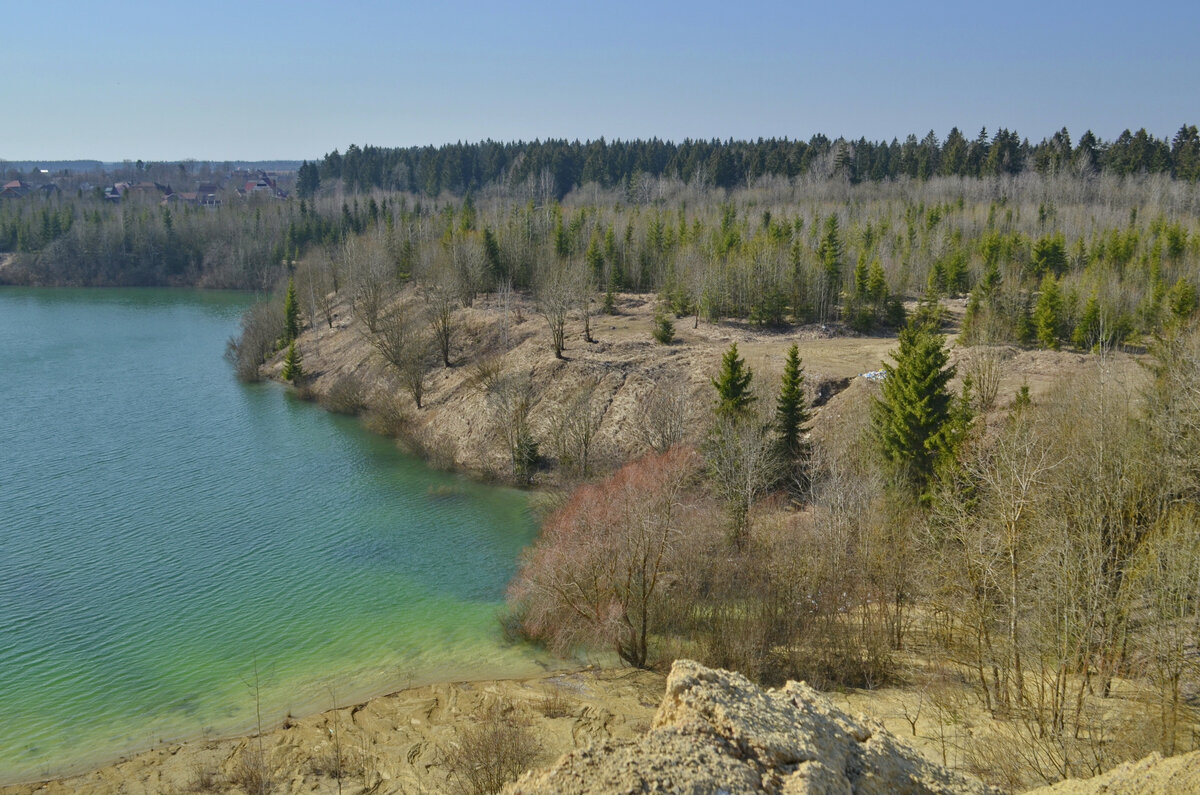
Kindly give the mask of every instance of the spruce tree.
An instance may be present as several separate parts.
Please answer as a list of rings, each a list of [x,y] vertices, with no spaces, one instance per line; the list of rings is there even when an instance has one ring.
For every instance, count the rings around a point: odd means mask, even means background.
[[[1102,326],[1101,321],[1101,311],[1097,297],[1094,292],[1089,298],[1072,334],[1072,344],[1082,350],[1089,350],[1094,343],[1098,342]]]
[[[842,282],[842,259],[843,249],[841,241],[837,216],[833,213],[826,221],[824,235],[818,247],[818,254],[821,259],[821,269],[823,284],[821,313],[824,320],[832,319],[837,313]]]
[[[756,398],[749,389],[753,374],[738,355],[736,342],[730,348],[723,357],[720,374],[712,382],[718,393],[716,412],[718,416],[736,418],[743,416],[748,410],[750,405]]]
[[[779,454],[792,480],[799,486],[807,482],[806,472],[808,455],[808,447],[802,436],[810,417],[803,391],[804,375],[797,344],[793,344],[788,351],[776,406],[775,427],[778,434]]]
[[[941,335],[928,326],[914,322],[899,332],[899,350],[892,355],[896,364],[884,364],[886,376],[882,383],[881,395],[872,403],[872,427],[882,455],[893,468],[896,481],[910,488],[918,497],[925,494],[940,459],[951,451],[954,420],[953,397],[946,387],[956,369],[948,364],[948,355]]]
[[[1048,273],[1043,280],[1033,316],[1034,331],[1038,343],[1044,348],[1059,349],[1059,339],[1063,336],[1062,297],[1057,280]]]
[[[286,380],[295,383],[303,374],[302,363],[301,356],[297,348],[294,339],[289,344],[282,371],[282,377]]]
[[[300,326],[299,308],[297,299],[294,278],[289,278],[287,293],[285,297],[284,310],[285,325],[284,334],[284,343],[291,343],[299,336]]]
[[[661,309],[656,312],[654,329],[652,333],[654,339],[659,343],[665,345],[670,345],[674,339],[675,332],[673,323],[668,313]]]

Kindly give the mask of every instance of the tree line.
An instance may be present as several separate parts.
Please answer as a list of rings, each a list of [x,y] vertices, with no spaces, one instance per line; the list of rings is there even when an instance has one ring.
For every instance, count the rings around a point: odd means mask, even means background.
[[[936,176],[985,177],[1025,173],[1089,175],[1103,172],[1116,175],[1165,174],[1188,182],[1200,179],[1200,136],[1195,125],[1183,124],[1172,138],[1158,138],[1143,128],[1106,142],[1088,130],[1074,143],[1066,127],[1036,144],[1004,127],[990,134],[985,127],[972,137],[953,127],[942,140],[933,132],[884,142],[813,135],[808,141],[787,139],[666,141],[660,140],[563,140],[461,143],[433,146],[394,148],[351,144],[344,154],[336,149],[323,157],[316,172],[307,175],[310,187],[339,179],[349,192],[398,191],[435,197],[446,191],[458,195],[496,185],[541,180],[547,193],[558,200],[577,187],[592,183],[606,188],[627,185],[643,177],[667,177],[723,189],[748,186],[765,177],[839,179],[852,183],[910,178],[922,181]]]
[[[988,184],[962,178],[938,178],[911,188],[889,183],[800,185],[788,182],[726,194],[665,179],[650,187],[662,197],[647,204],[629,203],[626,191],[579,191],[543,205],[514,195],[429,201],[403,194],[315,198],[277,216],[278,249],[319,303],[321,290],[349,290],[352,305],[373,324],[379,308],[406,283],[414,283],[446,309],[438,338],[446,361],[453,345],[452,309],[504,288],[532,294],[548,317],[557,354],[567,316],[578,316],[588,337],[591,316],[611,310],[616,292],[658,293],[664,318],[692,323],[737,319],[768,328],[810,323],[839,324],[858,333],[894,332],[905,323],[904,301],[966,298],[965,340],[1090,351],[1099,344],[1132,344],[1197,311],[1200,191],[1193,185],[1160,177],[1078,179],[1027,174]]]

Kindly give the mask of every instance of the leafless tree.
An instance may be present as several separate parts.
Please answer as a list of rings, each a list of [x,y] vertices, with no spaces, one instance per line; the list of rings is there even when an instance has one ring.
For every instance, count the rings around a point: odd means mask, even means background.
[[[417,408],[422,408],[425,380],[430,367],[430,344],[423,330],[425,325],[418,313],[409,314],[397,307],[384,314],[379,322],[377,331],[369,337],[371,344],[400,380],[403,386],[412,397]]]
[[[649,391],[640,402],[634,430],[639,441],[645,448],[662,454],[672,447],[684,441],[692,414],[690,393],[685,380],[677,377],[663,378],[654,381]]]
[[[382,240],[378,237],[349,237],[342,249],[343,264],[349,276],[351,296],[351,308],[355,315],[361,319],[371,333],[376,331],[380,317],[396,290],[393,269]]]
[[[774,481],[779,470],[779,458],[770,426],[755,418],[719,417],[704,447],[713,487],[725,503],[730,514],[731,541],[737,549],[743,549],[748,537],[750,509],[760,495],[764,493]]]
[[[481,362],[477,368],[476,381],[494,415],[494,424],[504,441],[510,459],[512,476],[517,482],[528,483],[532,478],[538,457],[538,446],[534,438],[530,422],[530,415],[536,396],[534,382],[529,373],[503,372],[497,363]]]
[[[585,478],[590,475],[596,437],[603,419],[603,407],[599,405],[598,395],[599,379],[588,378],[558,405],[554,425],[554,440],[560,466]]]
[[[462,286],[454,269],[443,263],[435,263],[432,267],[428,268],[422,277],[421,294],[426,306],[430,327],[444,367],[450,367],[457,325],[455,313],[461,301]]]
[[[548,519],[540,539],[524,560],[521,571],[510,590],[510,599],[521,613],[526,631],[562,651],[583,644],[606,646],[631,666],[644,667],[651,661],[650,642],[661,627],[659,598],[671,555],[683,539],[686,525],[685,487],[700,465],[694,450],[680,447],[660,456],[652,456],[627,465],[604,482],[579,488],[567,504]]]
[[[535,288],[535,296],[539,313],[546,319],[550,331],[552,345],[556,358],[562,359],[565,342],[565,328],[569,313],[580,304],[582,295],[588,295],[585,266],[580,262],[570,262],[565,265],[548,261],[543,263],[538,272]]]

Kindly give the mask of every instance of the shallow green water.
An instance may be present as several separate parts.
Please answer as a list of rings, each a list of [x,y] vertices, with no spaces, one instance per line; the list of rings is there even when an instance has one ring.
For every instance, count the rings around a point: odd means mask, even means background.
[[[525,495],[430,471],[346,419],[297,401],[276,385],[238,385],[221,353],[248,299],[244,296],[157,290],[32,290],[4,288],[0,290],[0,725],[0,782],[65,772],[167,739],[244,730],[253,726],[255,669],[267,722],[421,681],[485,675],[520,675],[537,667],[530,651],[503,645],[495,616],[520,550],[534,533]]]

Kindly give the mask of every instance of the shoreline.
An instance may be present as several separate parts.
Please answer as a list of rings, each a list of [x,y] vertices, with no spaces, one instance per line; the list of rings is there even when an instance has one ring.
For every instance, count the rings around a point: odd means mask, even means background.
[[[370,616],[353,622],[359,636],[376,639],[388,653],[354,658],[315,653],[304,659],[317,663],[305,672],[302,663],[281,662],[278,680],[263,683],[263,728],[282,725],[298,716],[308,717],[327,711],[332,704],[331,687],[339,702],[359,704],[412,688],[451,681],[471,681],[532,676],[567,666],[529,647],[507,651],[497,647],[504,642],[495,616],[509,575],[503,573],[494,578],[500,589],[480,599],[470,588],[431,601],[449,630],[444,644],[428,630],[392,605],[386,623]],[[41,699],[28,698],[13,704],[15,720],[29,715],[31,730],[14,731],[0,779],[0,787],[36,785],[45,781],[76,777],[164,747],[229,740],[254,731],[255,695],[245,695],[238,683],[238,669],[230,679],[200,678],[196,681],[229,683],[230,687],[187,688],[187,682],[174,688],[178,697],[147,710],[151,698],[139,699],[117,718],[80,707],[63,683],[78,678],[78,669],[64,668],[58,684]],[[233,376],[217,352],[214,369],[223,380]],[[247,661],[239,669],[249,668],[250,652],[257,640],[239,644]],[[504,533],[518,551],[526,536]],[[495,526],[501,526],[501,512],[482,513]],[[471,610],[464,610],[466,622],[451,608],[460,603]],[[434,505],[456,507],[456,500],[433,500]],[[89,686],[92,693],[104,694],[104,683]],[[524,513],[526,500],[509,500]],[[453,562],[451,555],[439,553],[439,561]],[[201,695],[207,699],[198,706],[190,702]],[[382,629],[399,623],[403,632]],[[502,558],[511,563],[517,551]],[[345,580],[332,586],[345,590]],[[480,572],[466,572],[475,581]]]
[[[84,753],[75,761],[59,765],[45,764],[40,766],[56,771],[30,776],[0,774],[0,794],[7,793],[11,787],[26,787],[83,776],[95,771],[114,767],[165,747],[227,742],[255,736],[257,732],[252,710],[226,725],[215,727],[208,726],[175,734],[163,732],[155,741],[153,732],[147,732],[144,740],[107,745],[117,750]],[[536,672],[525,674],[504,669],[489,671],[482,668],[472,671],[470,666],[440,674],[431,673],[397,678],[384,685],[351,686],[343,693],[334,690],[336,702],[356,707],[411,691],[442,685],[488,682],[518,682],[591,669],[596,667],[575,661],[562,660],[546,655],[529,661]],[[312,693],[325,688],[325,697],[308,696],[285,706],[264,706],[263,735],[269,734],[292,722],[304,720],[332,711],[329,687],[314,685],[305,688]],[[148,722],[158,718],[158,714],[147,715]]]
[[[542,748],[538,763],[547,763],[580,744],[603,738],[636,736],[648,727],[666,678],[661,674],[647,671],[575,666],[525,677],[446,680],[407,687],[302,716],[289,716],[261,734],[276,792],[310,791],[335,778],[326,774],[333,730],[344,736],[344,755],[362,757],[359,775],[378,784],[440,788],[447,784],[452,756],[459,732],[501,709],[517,714],[530,726]],[[59,776],[0,784],[0,795],[31,795],[35,793],[196,791],[204,781],[216,782],[216,792],[234,786],[243,766],[259,745],[257,732],[250,731],[218,737],[201,737],[163,742],[135,753]]]

